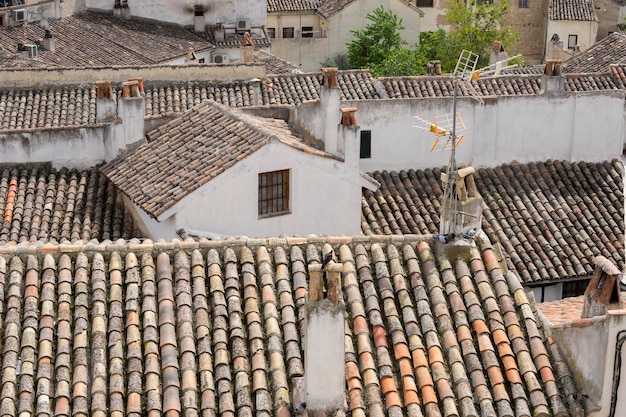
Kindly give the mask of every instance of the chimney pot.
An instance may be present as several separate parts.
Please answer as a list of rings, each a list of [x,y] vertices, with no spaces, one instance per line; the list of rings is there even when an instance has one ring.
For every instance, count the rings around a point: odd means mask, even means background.
[[[101,99],[104,98],[112,98],[113,94],[112,93],[112,81],[108,80],[98,80],[100,81],[96,81],[97,89],[97,98]]]
[[[348,107],[350,108],[344,108],[340,109],[342,113],[341,124],[345,126],[357,126],[356,115],[357,108],[353,107]]]
[[[127,81],[122,83],[122,97],[124,98],[139,97],[140,95],[139,89],[139,85],[138,81]]]
[[[142,77],[134,77],[129,79],[128,81],[137,81],[138,83],[139,92],[142,93],[144,93],[145,92],[143,79]]]
[[[327,68],[322,68],[323,78],[323,84],[330,87],[338,87],[338,68],[336,67],[331,67]]]

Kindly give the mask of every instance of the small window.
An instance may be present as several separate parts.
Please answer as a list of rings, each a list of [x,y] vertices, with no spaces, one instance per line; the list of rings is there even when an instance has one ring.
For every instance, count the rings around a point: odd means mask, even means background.
[[[276,36],[276,29],[272,27],[273,28],[267,28],[267,33],[269,38],[275,38]]]
[[[416,6],[419,7],[433,7],[433,0],[416,0]]]
[[[204,64],[205,62],[205,58],[200,58],[198,61],[198,63]]]
[[[575,48],[578,43],[578,37],[579,36],[570,34],[568,37],[568,49],[572,49],[571,50],[575,49]]]
[[[258,176],[258,213],[259,217],[269,217],[290,213],[289,196],[290,185],[289,182],[289,170],[276,171],[261,173]]]
[[[493,4],[493,0],[477,0],[476,4],[477,3],[478,5],[487,4],[491,4],[489,5]]]
[[[530,8],[530,0],[518,0],[518,7],[521,8]]]
[[[313,27],[302,27],[301,30],[301,34],[303,38],[312,38],[313,36]]]
[[[294,28],[292,27],[284,27],[282,31],[283,38],[294,38]]]
[[[567,282],[563,283],[563,291],[562,296],[563,298],[574,297],[578,296],[583,295],[590,281],[591,280],[585,279],[587,280],[580,280]]]
[[[371,158],[371,130],[361,130],[360,135],[360,159],[367,159]]]

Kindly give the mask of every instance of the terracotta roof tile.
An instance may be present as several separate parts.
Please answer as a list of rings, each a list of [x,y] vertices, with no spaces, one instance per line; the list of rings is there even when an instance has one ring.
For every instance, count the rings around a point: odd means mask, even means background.
[[[319,263],[326,239],[305,240],[294,246],[257,239],[250,246],[246,240],[178,242],[162,245],[146,241],[141,251],[134,251],[124,242],[100,252],[80,245],[61,245],[56,248],[61,257],[37,256],[44,248],[35,246],[30,255],[18,255],[16,247],[0,246],[0,328],[4,358],[0,408],[8,413],[54,410],[59,415],[110,413],[114,415],[167,414],[244,415],[286,413],[303,384],[301,315],[304,304],[294,294],[307,283],[306,263]],[[396,242],[362,244],[348,238],[333,248],[343,266],[343,291],[352,293],[346,307],[346,400],[352,415],[447,417],[478,414],[478,410],[495,415],[512,415],[513,409],[529,415],[556,414],[582,409],[570,388],[561,384],[572,376],[553,348],[545,344],[535,324],[537,320],[515,274],[488,268],[483,262],[494,251],[487,240],[479,237],[464,258],[435,257],[432,241],[415,235]],[[449,296],[462,295],[463,308],[449,310]],[[497,297],[497,306],[479,314],[480,306]],[[524,378],[509,378],[509,369],[522,371]],[[516,313],[506,328],[502,316],[509,312]],[[480,321],[478,334],[467,326]],[[522,327],[529,338],[512,333]],[[358,335],[352,329],[365,318]],[[54,363],[54,373],[46,371],[47,363]]]
[[[584,51],[573,56],[563,63],[563,68],[566,73],[604,73],[609,71],[612,64],[622,64],[626,63],[626,35],[619,32],[614,32],[605,38],[597,42]]]
[[[598,20],[592,0],[550,0],[548,8],[548,18],[552,20],[563,20],[586,21],[596,21]]]
[[[600,253],[619,267],[624,263],[624,242],[623,166],[619,160],[596,163],[555,161],[521,164],[515,162],[494,168],[480,168],[474,175],[477,189],[483,200],[483,229],[493,242],[497,242],[502,246],[507,266],[518,272],[524,282],[584,276],[592,273],[591,259]],[[438,216],[442,192],[439,169],[375,172],[371,174],[382,186],[375,192],[364,189],[362,203],[362,231],[366,234],[422,234],[438,232]],[[492,256],[484,260],[490,265],[497,265],[497,259]],[[451,307],[459,306],[459,302],[453,295],[451,299]]]
[[[254,62],[263,65],[267,74],[285,74],[300,73],[301,71],[298,66],[287,61],[275,55],[269,53],[262,50],[254,51]]]
[[[50,31],[55,40],[55,52],[46,51],[40,48],[36,60],[47,65],[57,65],[68,67],[127,65],[142,65],[159,63],[184,56],[190,47],[197,51],[211,47],[210,43],[180,26],[136,19],[128,20],[116,17],[111,14],[90,11],[56,20],[50,20]],[[24,25],[9,28],[5,26],[0,29],[0,43],[6,51],[13,53],[17,52],[17,43],[38,44],[44,37],[46,31],[38,25]]]

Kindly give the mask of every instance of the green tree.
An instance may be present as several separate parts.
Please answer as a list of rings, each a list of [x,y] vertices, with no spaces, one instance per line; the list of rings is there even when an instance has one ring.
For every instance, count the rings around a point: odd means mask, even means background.
[[[506,16],[509,11],[508,0],[497,0],[493,4],[486,0],[450,0],[446,14],[447,20],[453,25],[449,38],[463,49],[467,49],[480,55],[479,66],[488,65],[491,48],[495,40],[501,41],[506,48],[519,40],[519,35],[509,26],[505,25]]]
[[[373,63],[370,67],[370,71],[374,77],[387,76],[406,76],[422,74],[426,73],[427,61],[419,54],[417,50],[413,50],[406,48],[396,48],[389,52],[383,61],[378,63]]]
[[[407,44],[400,36],[400,31],[404,29],[401,18],[380,6],[367,15],[365,18],[371,22],[362,30],[355,30],[350,32],[355,36],[354,40],[348,43],[348,54],[351,66],[354,68],[361,68],[370,67],[381,64],[389,55],[394,49],[402,47]]]

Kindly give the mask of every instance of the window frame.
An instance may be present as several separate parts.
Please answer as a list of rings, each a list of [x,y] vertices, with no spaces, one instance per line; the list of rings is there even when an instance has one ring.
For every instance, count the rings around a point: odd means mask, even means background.
[[[304,27],[301,27],[301,37],[304,38],[312,38],[314,37],[314,33],[313,26],[308,26]]]
[[[518,0],[518,8],[530,8],[530,0]]]
[[[290,189],[291,185],[291,169],[262,172],[258,174],[257,183],[258,218],[264,218],[275,217],[291,213]]]
[[[422,8],[430,8],[434,7],[434,0],[416,0],[416,7]]]
[[[568,49],[571,50],[575,49],[575,48],[578,43],[578,35],[574,34],[569,34],[568,37]],[[574,41],[573,46],[571,40],[573,39]]]
[[[271,39],[276,38],[276,28],[272,27],[267,27],[266,30],[268,37],[269,38]]]
[[[371,159],[371,149],[372,151],[371,144],[371,130],[360,130],[360,145],[359,149],[360,155],[360,159]]]
[[[295,34],[295,30],[294,27],[283,27],[282,30],[282,38],[286,39],[289,38],[289,39],[294,38]]]

